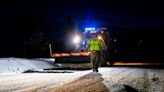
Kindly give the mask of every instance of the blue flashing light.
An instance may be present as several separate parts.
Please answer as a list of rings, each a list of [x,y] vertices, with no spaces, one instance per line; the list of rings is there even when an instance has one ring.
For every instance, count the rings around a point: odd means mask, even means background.
[[[82,44],[85,45],[85,41],[83,41]]]
[[[92,28],[85,28],[85,31],[88,31],[95,30],[95,27],[90,27]]]

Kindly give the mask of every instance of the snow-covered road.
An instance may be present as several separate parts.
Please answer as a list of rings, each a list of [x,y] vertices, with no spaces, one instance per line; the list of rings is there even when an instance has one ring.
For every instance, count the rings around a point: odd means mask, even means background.
[[[101,73],[104,80],[103,81],[103,82],[106,86],[111,92],[123,92],[117,90],[125,90],[123,89],[129,90],[129,89],[131,90],[127,92],[164,92],[164,69],[146,68],[127,67],[119,67],[121,68],[112,67],[114,68],[102,69]]]
[[[90,72],[88,71],[78,72],[78,71],[74,73],[27,73],[23,74],[7,75],[1,75],[0,78],[0,92],[15,92],[30,91],[28,92],[40,89],[48,86],[57,85],[61,84],[67,81],[68,82],[81,76],[85,75]]]
[[[137,68],[129,67],[131,68],[125,67],[109,67],[107,68],[99,68],[100,72],[98,73],[94,73],[93,74],[91,70],[85,71],[74,71],[74,73],[27,73],[23,74],[7,75],[0,75],[0,92],[108,92],[109,89],[110,91],[111,92],[122,92],[118,90],[129,90],[130,87],[131,92],[162,92],[164,91],[164,69],[149,69]]]

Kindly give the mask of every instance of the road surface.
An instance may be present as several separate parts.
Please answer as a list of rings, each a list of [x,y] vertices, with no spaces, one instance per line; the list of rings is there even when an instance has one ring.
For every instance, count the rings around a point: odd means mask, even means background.
[[[114,92],[119,92],[119,90],[131,90],[131,92],[139,92],[137,91],[144,92],[164,92],[164,69],[153,69],[149,68],[143,69],[145,68],[121,67],[108,67],[104,68],[100,68],[98,73],[94,73],[90,70],[82,71],[72,71],[75,73],[28,73],[12,75],[0,75],[0,92],[109,92],[107,91]]]

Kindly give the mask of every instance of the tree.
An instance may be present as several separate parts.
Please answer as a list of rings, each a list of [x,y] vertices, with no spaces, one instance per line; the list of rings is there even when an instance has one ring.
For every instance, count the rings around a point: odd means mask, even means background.
[[[25,21],[28,23],[25,23],[28,30],[26,30],[26,32],[29,31],[28,34],[29,34],[26,41],[25,40],[24,47],[24,53],[26,57],[34,58],[35,57],[48,57],[49,55],[49,44],[50,42],[47,36],[46,35],[47,30],[46,29],[44,22],[44,18],[43,17],[39,15],[39,16],[32,13],[33,14],[31,14],[28,16],[26,17],[30,20]]]
[[[44,33],[38,30],[39,31],[34,32],[31,36],[25,43],[26,49],[25,47],[27,54],[26,52],[27,56],[29,56],[30,58],[37,57],[45,57],[49,56],[49,43],[50,43],[48,39]]]

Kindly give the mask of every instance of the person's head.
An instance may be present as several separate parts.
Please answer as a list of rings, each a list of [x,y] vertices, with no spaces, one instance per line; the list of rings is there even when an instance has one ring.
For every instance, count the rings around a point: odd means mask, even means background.
[[[93,34],[93,38],[95,38],[99,36],[97,35],[99,34],[95,33]]]

